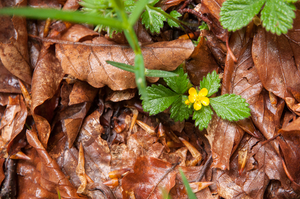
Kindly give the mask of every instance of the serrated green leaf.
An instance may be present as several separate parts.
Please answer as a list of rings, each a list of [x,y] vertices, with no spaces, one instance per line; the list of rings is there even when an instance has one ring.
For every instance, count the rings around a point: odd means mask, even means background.
[[[146,101],[142,94],[141,100],[142,99],[143,100],[142,104],[144,110],[150,113],[150,115],[156,114],[163,111],[169,107],[180,95],[165,87],[161,85],[157,85],[153,84],[151,87],[147,87],[146,90],[147,93],[147,97]]]
[[[180,97],[178,97],[172,104],[172,106],[170,110],[171,115],[170,116],[175,122],[178,121],[184,121],[184,120],[189,118],[189,117],[193,112],[193,110],[192,109],[187,107],[184,102],[184,97],[182,96]]]
[[[195,119],[195,126],[198,126],[199,130],[202,130],[207,127],[209,123],[212,118],[213,111],[211,110],[210,106],[202,106],[202,108],[200,110],[196,111],[194,111],[193,118],[194,121]]]
[[[180,76],[176,77],[170,77],[164,78],[164,81],[166,81],[167,85],[174,91],[179,94],[183,94],[193,85],[191,85],[186,72],[185,74],[183,70],[181,67],[178,67],[174,72],[178,74]]]
[[[146,28],[146,29],[150,29],[151,33],[153,34],[154,32],[159,33],[161,28],[163,27],[164,21],[166,21],[166,17],[164,16],[160,13],[155,10],[151,9],[147,6],[145,7],[145,11],[141,16],[142,20],[142,24],[144,24]],[[161,8],[156,8],[161,10],[164,11]]]
[[[246,100],[242,98],[238,95],[232,94],[229,95],[227,94],[212,98],[210,98],[210,104],[218,116],[219,116],[223,119],[225,119],[231,121],[237,121],[248,117],[251,115],[248,103],[245,102]]]
[[[258,14],[261,8],[264,4],[266,0],[226,0],[222,5],[220,15],[221,16],[220,21],[222,25],[224,28],[229,30],[230,31],[235,31],[247,25],[252,19],[256,14]]]
[[[293,12],[297,9],[296,8],[292,3],[288,3],[284,1],[280,0],[267,0],[265,5],[261,13],[261,16],[262,24],[266,29],[268,31],[272,31],[270,32],[275,33],[278,35],[284,33],[284,34],[288,32],[288,29],[291,29],[293,26],[293,20],[295,17],[295,13]]]
[[[214,71],[210,74],[209,72],[205,78],[204,76],[202,81],[200,81],[200,89],[205,88],[209,91],[208,92],[207,97],[209,97],[218,91],[219,87],[221,86],[220,81],[220,79],[216,71]]]
[[[179,24],[174,21],[173,20],[168,18],[167,21],[167,22],[171,28],[174,27],[179,27]],[[181,17],[181,14],[175,10],[174,10],[170,12],[170,16],[171,16],[175,18]]]

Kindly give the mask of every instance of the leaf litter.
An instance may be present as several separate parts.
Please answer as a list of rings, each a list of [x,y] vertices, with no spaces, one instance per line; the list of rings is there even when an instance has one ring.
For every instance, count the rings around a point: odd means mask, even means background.
[[[176,29],[163,30],[163,34],[152,36],[139,24],[136,29],[140,40],[149,42],[141,45],[147,68],[174,71],[185,59],[187,72],[193,84],[197,86],[206,74],[215,70],[222,78],[221,94],[237,94],[245,98],[251,110],[251,116],[243,121],[233,122],[226,121],[214,115],[207,130],[200,131],[190,119],[183,122],[175,122],[169,118],[170,114],[168,110],[151,117],[143,110],[137,92],[133,74],[108,65],[105,61],[110,60],[133,64],[134,53],[121,38],[125,37],[119,34],[109,38],[102,36],[83,25],[74,25],[70,27],[62,22],[53,22],[48,37],[40,38],[44,29],[43,22],[29,21],[30,33],[36,35],[28,37],[25,18],[0,17],[3,25],[0,31],[1,48],[0,83],[0,145],[1,153],[0,165],[1,197],[20,198],[58,198],[58,191],[62,198],[160,198],[164,190],[169,192],[172,198],[188,198],[178,168],[182,169],[198,198],[299,198],[300,190],[299,151],[300,145],[299,102],[299,50],[298,33],[300,16],[297,10],[293,28],[286,35],[276,36],[251,23],[248,27],[229,34],[219,25],[220,7],[224,1],[203,1],[199,12],[210,27],[210,31],[205,30],[200,34],[202,38],[195,50],[191,40],[174,40],[169,33],[179,33]],[[161,6],[166,9],[185,3],[181,1],[161,1]],[[53,3],[46,1],[41,6],[40,1],[28,1],[34,6],[57,7],[60,2]],[[78,9],[78,4],[74,1],[67,0],[64,9]],[[226,47],[226,35],[229,36],[229,46],[237,61],[235,61]],[[1,6],[12,6],[8,1],[2,1]],[[147,78],[149,82],[162,81],[157,78]]]

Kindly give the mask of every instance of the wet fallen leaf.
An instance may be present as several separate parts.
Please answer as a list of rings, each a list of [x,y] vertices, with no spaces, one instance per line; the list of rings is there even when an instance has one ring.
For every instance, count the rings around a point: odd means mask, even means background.
[[[189,75],[189,77],[191,81],[194,85],[200,85],[200,80],[204,79],[202,78],[208,74],[206,73],[210,73],[214,70],[217,70],[219,67],[213,57],[206,43],[206,41],[204,37],[202,37],[199,43],[195,49],[191,56],[192,60],[187,61],[186,66],[187,71]]]
[[[86,81],[91,85],[98,88],[108,85],[113,90],[123,90],[136,87],[134,74],[114,67],[106,63],[105,61],[109,60],[133,65],[134,57],[133,51],[129,47],[117,45],[109,41],[102,37],[99,37],[92,40],[92,42],[87,42],[74,45],[75,44],[56,44],[56,54],[60,61],[64,72],[73,76],[81,80]],[[142,50],[144,58],[145,66],[149,69],[165,70],[170,71],[174,70],[186,59],[190,56],[194,48],[192,42],[187,40],[175,40],[170,42],[161,42],[143,46]]]
[[[31,174],[34,179],[40,175],[40,179],[36,182],[38,186],[30,188],[27,192],[34,191],[32,190],[37,190],[42,187],[53,194],[57,195],[56,188],[58,188],[60,192],[62,198],[81,198],[76,194],[76,190],[74,187],[59,168],[55,160],[52,159],[44,148],[42,144],[39,140],[36,132],[29,130],[26,132],[28,143],[34,147],[41,162],[36,162],[34,163],[39,164],[40,172],[32,173]],[[18,171],[22,173],[25,172],[33,172],[26,170],[25,168]],[[25,180],[30,180],[30,175],[24,176]],[[46,197],[48,195],[43,195]]]
[[[50,122],[54,114],[53,115],[54,110],[58,102],[58,98],[54,96],[57,93],[59,86],[64,74],[58,61],[55,56],[53,51],[47,47],[43,47],[42,51],[33,75],[32,82],[32,114],[35,121],[39,136],[40,139],[43,145],[46,147],[50,134],[51,130],[49,122]]]
[[[214,115],[207,129],[207,138],[209,141],[211,146],[213,161],[212,165],[214,168],[218,168],[223,170],[228,169],[230,169],[230,158],[233,153],[237,147],[244,134],[244,131],[235,124],[228,121],[222,119]]]
[[[29,60],[27,44],[27,39],[26,20],[25,18],[15,17],[0,17],[1,22],[0,37],[0,58],[3,65],[10,73],[22,80],[28,84],[31,84],[32,74],[31,68],[29,64]],[[26,5],[26,1],[23,0],[15,4],[15,6],[22,6]],[[3,7],[2,3],[0,6]]]
[[[299,135],[300,129],[300,120],[299,118],[289,124],[285,127],[279,130],[282,136],[277,138],[280,144],[280,148],[283,156],[283,162],[285,165],[287,169],[287,175],[292,178],[291,180],[298,184],[299,187],[300,183],[300,173],[299,168],[297,165],[298,160],[300,156],[299,150],[300,144],[300,139]]]
[[[273,93],[277,96],[284,99],[286,97],[292,97],[287,88],[290,87],[298,91],[299,92],[300,73],[293,58],[297,54],[294,54],[288,39],[284,35],[280,36],[273,35],[262,28],[258,28],[258,32],[254,37],[252,49],[252,54],[254,63],[258,73],[260,79],[264,87],[269,91]]]
[[[162,194],[160,186],[168,192],[175,184],[176,170],[170,170],[173,167],[170,163],[151,157],[142,156],[137,159],[133,169],[133,173],[130,173],[123,178],[122,182],[123,194],[123,198],[131,198],[129,193],[133,192],[136,199],[147,198],[160,198]]]

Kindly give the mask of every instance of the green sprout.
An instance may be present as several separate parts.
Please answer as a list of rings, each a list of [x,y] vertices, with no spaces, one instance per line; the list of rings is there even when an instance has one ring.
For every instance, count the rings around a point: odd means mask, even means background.
[[[170,111],[170,117],[177,121],[182,121],[189,118],[192,114],[196,125],[201,130],[207,128],[213,114],[212,108],[218,116],[225,120],[236,121],[249,117],[251,115],[248,103],[241,96],[233,94],[227,94],[215,97],[211,96],[216,93],[221,85],[219,75],[214,71],[209,74],[200,81],[200,87],[198,88],[193,87],[186,74],[180,66],[175,72],[178,76],[163,78],[168,86],[168,88],[160,84],[157,85],[153,84],[145,89],[149,100],[144,100],[142,95],[142,103],[144,110],[147,111],[152,115],[162,112],[171,106]],[[188,91],[189,95],[184,95]]]

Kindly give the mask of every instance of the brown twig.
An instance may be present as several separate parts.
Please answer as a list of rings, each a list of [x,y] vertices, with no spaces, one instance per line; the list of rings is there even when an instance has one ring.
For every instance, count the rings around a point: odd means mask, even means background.
[[[185,13],[189,13],[194,15],[200,19],[208,24],[212,24],[212,22],[206,17],[201,13],[196,11],[192,9],[186,8],[183,9],[178,11],[182,14]]]
[[[197,180],[196,178],[196,182],[200,182],[205,174],[205,173],[212,162],[212,156],[211,154],[203,166],[202,171],[201,169],[200,174],[198,178]]]

